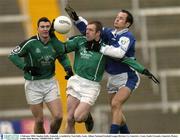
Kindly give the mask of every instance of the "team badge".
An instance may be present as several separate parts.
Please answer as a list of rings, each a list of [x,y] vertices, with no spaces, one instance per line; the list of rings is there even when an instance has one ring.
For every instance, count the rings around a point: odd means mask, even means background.
[[[41,50],[38,48],[36,48],[35,52],[37,53],[41,53]]]
[[[118,42],[122,49],[126,51],[128,48],[130,41],[130,39],[126,37],[121,37]]]
[[[21,49],[20,46],[16,46],[16,48],[11,51],[16,54],[17,53],[19,53]]]

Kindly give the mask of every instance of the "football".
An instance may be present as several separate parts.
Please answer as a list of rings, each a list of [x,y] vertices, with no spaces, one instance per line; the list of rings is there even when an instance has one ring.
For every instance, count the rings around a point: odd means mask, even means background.
[[[69,32],[72,26],[72,22],[71,22],[70,18],[69,18],[65,16],[60,16],[56,18],[54,22],[54,27],[55,31],[56,31],[61,34],[65,34]]]

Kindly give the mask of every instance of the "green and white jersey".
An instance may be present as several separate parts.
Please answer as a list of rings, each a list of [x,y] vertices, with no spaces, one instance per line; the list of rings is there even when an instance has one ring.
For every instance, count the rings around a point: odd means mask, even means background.
[[[86,45],[87,41],[85,36],[78,36],[70,40],[65,43],[65,48],[66,52],[70,52],[75,51],[74,64],[74,72],[78,75],[82,77],[92,81],[97,81],[98,83],[101,79],[102,81],[103,74],[105,70],[105,66],[106,60],[105,56],[101,53],[92,51],[87,51],[86,49]],[[102,42],[101,45],[104,45]]]
[[[28,80],[33,80],[48,79],[54,76],[55,74],[55,61],[57,57],[59,61],[60,61],[64,68],[69,67],[70,67],[70,62],[67,56],[66,55],[62,55],[64,52],[63,48],[63,44],[56,49],[54,49],[54,47],[52,44],[51,40],[45,44],[41,41],[38,35],[36,36],[34,36],[27,40],[23,42],[18,46],[14,49],[12,51],[10,55],[9,54],[9,59],[18,67],[23,70],[25,66],[32,66],[37,67],[39,71],[37,72],[41,75],[37,76],[33,76],[29,73],[25,72],[24,74],[24,78]]]

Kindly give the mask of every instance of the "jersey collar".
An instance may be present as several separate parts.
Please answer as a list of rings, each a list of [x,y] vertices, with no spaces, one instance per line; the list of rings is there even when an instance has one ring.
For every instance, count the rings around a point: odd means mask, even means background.
[[[44,43],[39,36],[39,34],[37,34],[37,40],[39,40],[42,44],[47,45],[49,43],[50,39],[49,40],[47,43]]]
[[[124,29],[119,31],[116,30],[118,29],[114,29],[112,32],[112,33],[114,36],[119,35],[120,35],[129,31],[129,29],[127,28]]]

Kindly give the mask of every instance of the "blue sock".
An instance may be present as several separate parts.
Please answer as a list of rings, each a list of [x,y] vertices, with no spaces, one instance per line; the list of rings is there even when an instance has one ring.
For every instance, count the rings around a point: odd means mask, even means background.
[[[110,130],[110,134],[118,134],[120,130],[120,125],[115,124],[111,124]]]
[[[120,133],[123,134],[130,134],[130,132],[127,125],[125,124],[123,125],[121,125],[120,128]]]

